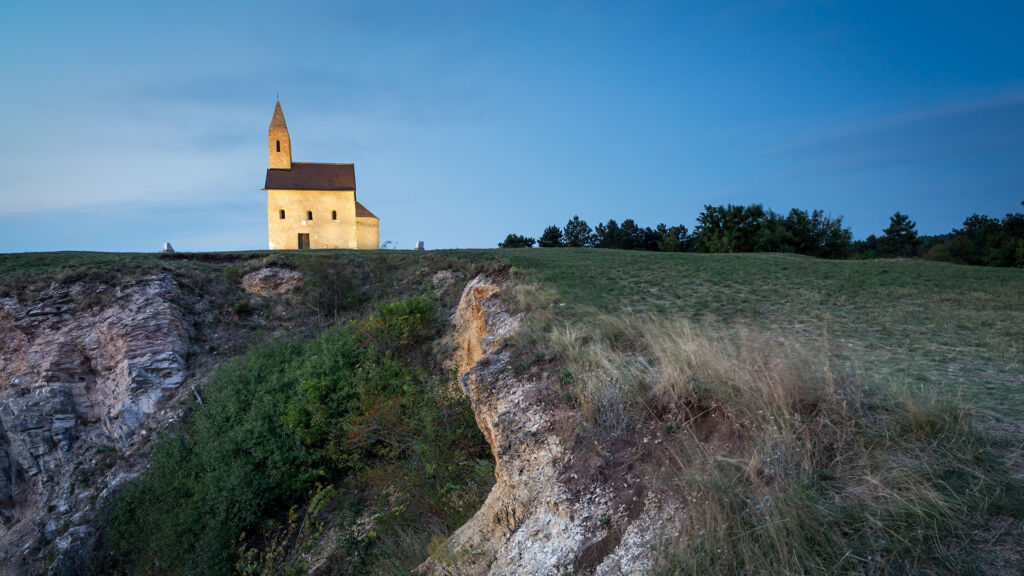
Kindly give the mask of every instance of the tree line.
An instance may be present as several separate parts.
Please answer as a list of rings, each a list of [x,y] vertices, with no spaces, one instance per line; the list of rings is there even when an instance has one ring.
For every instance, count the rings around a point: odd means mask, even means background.
[[[890,217],[890,224],[878,235],[873,234],[862,240],[854,241],[851,230],[843,226],[842,217],[833,217],[820,210],[807,211],[793,208],[784,216],[758,204],[748,205],[706,205],[697,219],[697,225],[692,233],[683,225],[668,226],[662,223],[652,228],[641,226],[630,218],[620,223],[613,219],[593,227],[576,215],[562,227],[550,225],[536,238],[510,233],[498,248],[528,248],[587,247],[670,252],[732,253],[737,252],[774,252],[793,253],[831,259],[860,258],[922,257],[939,261],[976,265],[1024,267],[1024,213],[1008,214],[1001,219],[975,214],[965,219],[963,226],[943,235],[918,235],[915,222],[907,215],[897,212]]]

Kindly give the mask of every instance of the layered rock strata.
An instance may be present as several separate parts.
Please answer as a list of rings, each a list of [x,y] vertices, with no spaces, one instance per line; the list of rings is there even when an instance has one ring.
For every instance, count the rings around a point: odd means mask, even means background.
[[[85,545],[95,530],[92,525],[97,497],[122,478],[112,463],[135,449],[146,432],[143,424],[187,381],[186,358],[192,331],[179,304],[179,290],[173,277],[166,274],[140,278],[120,287],[81,283],[51,286],[29,303],[12,298],[0,299],[0,573],[24,574],[41,555],[64,555],[72,556],[77,547]]]

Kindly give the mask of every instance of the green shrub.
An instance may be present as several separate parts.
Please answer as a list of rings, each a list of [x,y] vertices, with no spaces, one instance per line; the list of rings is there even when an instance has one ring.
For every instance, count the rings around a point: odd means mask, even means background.
[[[504,241],[498,244],[498,248],[531,248],[536,242],[535,238],[514,234],[509,234]]]
[[[304,293],[306,304],[314,310],[322,319],[333,320],[341,313],[356,308],[360,300],[349,262],[328,256],[316,256],[303,263],[303,270],[305,278],[305,289]]]
[[[344,508],[357,510],[380,503],[388,508],[392,525],[422,528],[424,518],[451,530],[477,506],[489,479],[488,452],[464,397],[451,395],[445,379],[434,377],[422,352],[436,328],[436,310],[427,299],[417,298],[378,306],[367,319],[328,329],[313,342],[269,342],[215,371],[207,387],[205,401],[182,431],[158,444],[147,471],[127,485],[105,513],[106,540],[96,572],[111,573],[230,574],[237,561],[241,534],[270,534],[265,541],[242,542],[246,568],[282,557],[273,550],[283,545],[277,525],[295,515],[294,504],[306,501],[316,483],[337,485]],[[375,557],[372,544],[363,543],[358,554],[363,567]]]

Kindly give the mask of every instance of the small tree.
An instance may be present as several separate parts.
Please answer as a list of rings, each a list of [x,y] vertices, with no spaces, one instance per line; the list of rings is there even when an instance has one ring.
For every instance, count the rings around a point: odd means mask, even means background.
[[[536,241],[534,238],[515,234],[509,234],[504,241],[498,244],[498,248],[532,248]]]
[[[883,230],[883,235],[879,243],[883,255],[902,257],[910,257],[915,255],[917,247],[920,243],[916,230],[916,223],[910,220],[909,216],[896,212],[890,219],[890,226]]]
[[[620,230],[622,239],[622,244],[621,248],[629,250],[635,250],[642,249],[644,242],[644,230],[638,226],[634,220],[630,219],[626,219],[622,223]]]
[[[823,210],[814,210],[810,212],[793,208],[782,222],[785,229],[784,240],[787,245],[787,249],[798,253],[823,258],[844,258],[848,256],[852,246],[852,234],[849,229],[842,228],[842,217],[834,218],[825,216]]]
[[[745,206],[731,205],[717,206],[705,205],[703,212],[698,216],[695,234],[698,247],[703,251],[714,253],[751,252],[775,250],[779,243],[778,230],[782,226],[776,221],[779,217],[759,204]]]
[[[679,252],[686,251],[689,247],[690,240],[687,228],[683,225],[669,227],[662,223],[656,226],[657,242],[657,250],[664,252]]]
[[[579,247],[592,246],[594,241],[594,233],[591,227],[576,215],[566,224],[563,234],[563,240],[565,245],[572,247]]]
[[[543,248],[559,247],[564,246],[562,238],[562,233],[559,227],[555,225],[546,227],[538,241],[538,245]]]
[[[618,224],[615,219],[610,219],[607,224],[600,223],[595,227],[594,240],[593,245],[602,248],[622,248],[621,232]]]

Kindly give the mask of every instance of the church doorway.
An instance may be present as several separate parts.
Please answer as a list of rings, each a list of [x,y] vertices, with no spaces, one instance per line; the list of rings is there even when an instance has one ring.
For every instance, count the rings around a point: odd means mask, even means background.
[[[309,234],[307,233],[298,233],[298,249],[309,249],[310,245]]]

